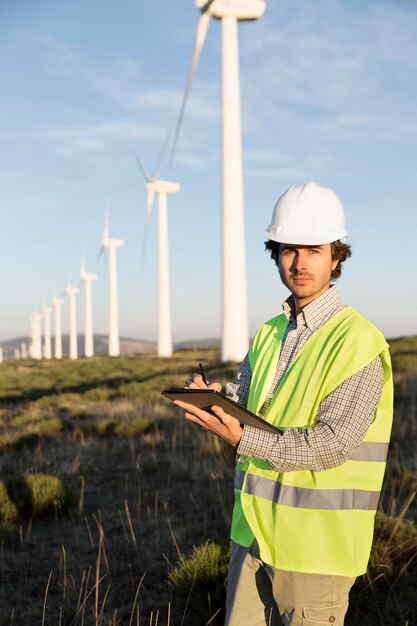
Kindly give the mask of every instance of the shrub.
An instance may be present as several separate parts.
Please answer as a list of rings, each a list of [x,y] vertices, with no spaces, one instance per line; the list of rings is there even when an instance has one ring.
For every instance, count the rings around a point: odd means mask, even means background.
[[[96,387],[98,388],[91,389],[87,391],[83,395],[83,399],[94,402],[107,401],[111,393],[109,389],[102,387]]]
[[[12,533],[14,529],[13,525],[6,521],[0,521],[0,540],[2,540],[8,538]]]
[[[98,421],[95,426],[96,430],[99,435],[106,435],[114,433],[115,430],[118,424],[118,420],[111,418],[105,418]]]
[[[132,397],[139,396],[143,390],[143,384],[139,382],[135,381],[131,381],[131,382],[120,385],[118,389],[118,395]]]
[[[71,393],[67,392],[69,393],[64,393],[57,397],[57,406],[61,411],[70,413],[72,411],[78,408],[82,401],[82,396],[78,393]]]
[[[128,421],[120,421],[115,418],[105,418],[96,423],[96,430],[99,435],[108,435],[113,434],[120,437],[132,437],[136,435],[149,432],[154,427],[154,422],[152,419],[144,418],[138,418]]]
[[[54,418],[41,421],[36,425],[36,429],[39,434],[44,435],[53,435],[61,432],[70,428],[70,424],[68,421],[58,418]]]
[[[27,426],[28,424],[32,424],[41,417],[34,413],[25,413],[17,415],[10,421],[9,426],[13,428],[18,428],[23,426]]]
[[[124,437],[133,437],[133,436],[149,432],[153,427],[155,423],[154,420],[146,418],[137,418],[127,422],[121,422],[116,426],[114,431],[117,436]]]
[[[391,517],[378,511],[375,522],[375,529],[373,546],[369,564],[369,569],[372,575],[381,573],[390,578],[394,578],[407,567],[407,564],[417,557],[417,528],[414,521]]]
[[[16,449],[21,449],[26,446],[32,446],[36,445],[39,439],[39,435],[35,433],[29,432],[20,432],[18,433],[6,434],[0,436],[0,449],[5,449],[9,448]]]
[[[18,509],[15,503],[10,499],[9,495],[8,490],[3,480],[0,483],[0,523],[15,523],[18,521],[19,515]]]
[[[75,499],[73,493],[68,487],[63,485],[59,478],[50,475],[25,473],[18,475],[11,475],[4,478],[0,484],[3,484],[8,494],[10,499],[16,507],[20,517],[40,517],[65,512],[74,506]]]
[[[216,608],[224,603],[225,595],[225,583],[230,555],[230,546],[222,546],[212,543],[207,543],[200,546],[193,546],[190,556],[181,558],[177,565],[169,574],[169,580],[177,594],[185,598],[189,598],[189,603],[192,608],[197,609],[207,606],[207,602]]]
[[[74,409],[69,412],[69,416],[71,419],[78,420],[88,419],[94,417],[94,413],[90,409],[85,406],[80,406],[82,407],[76,408]]]
[[[407,625],[415,624],[416,611],[415,592],[417,581],[417,569],[416,565],[417,549],[417,527],[413,521],[389,516],[378,511],[376,518],[374,540],[367,574],[359,577],[350,594],[350,609],[348,613],[346,626],[355,626],[360,623],[368,626],[392,626],[392,624]]]

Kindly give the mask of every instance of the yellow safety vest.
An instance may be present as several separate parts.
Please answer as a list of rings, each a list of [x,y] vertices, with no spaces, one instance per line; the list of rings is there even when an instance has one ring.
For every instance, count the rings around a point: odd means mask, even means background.
[[[232,522],[231,537],[234,542],[247,547],[256,539],[259,544],[261,559],[270,565],[284,570],[355,577],[365,572],[372,544],[374,521],[384,474],[392,422],[393,404],[392,373],[388,345],[380,332],[366,319],[348,306],[337,313],[309,338],[294,358],[283,377],[263,419],[282,429],[314,427],[319,404],[342,382],[380,356],[383,367],[383,390],[374,418],[354,456],[339,466],[323,471],[306,470],[283,472],[272,470],[266,461],[244,456],[238,459],[235,478],[235,502]],[[252,377],[247,407],[256,414],[260,411],[273,381],[277,367],[282,341],[288,322],[283,314],[263,325],[256,334],[249,353]]]

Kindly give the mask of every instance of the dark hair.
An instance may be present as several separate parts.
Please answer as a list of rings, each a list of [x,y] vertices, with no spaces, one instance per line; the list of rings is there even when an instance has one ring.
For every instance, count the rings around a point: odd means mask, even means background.
[[[332,260],[336,260],[339,262],[333,271],[332,269],[331,279],[336,280],[341,276],[342,270],[342,263],[351,256],[351,246],[338,240],[330,244],[331,246]],[[265,250],[270,251],[270,256],[278,267],[279,264],[279,257],[280,243],[272,240],[265,241]]]

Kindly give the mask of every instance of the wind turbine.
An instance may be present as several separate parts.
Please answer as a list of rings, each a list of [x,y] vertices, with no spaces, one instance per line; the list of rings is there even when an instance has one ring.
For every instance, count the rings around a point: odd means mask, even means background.
[[[61,310],[64,300],[57,298],[54,294],[52,301],[54,306],[55,324],[55,359],[62,359],[62,333],[61,314]]]
[[[168,141],[166,141],[152,177],[147,173],[141,161],[137,159],[138,164],[145,180],[145,186],[148,191],[147,200],[147,212],[144,245],[146,241],[146,236],[152,213],[155,193],[158,197],[158,321],[157,354],[161,357],[172,357],[172,335],[170,301],[169,258],[168,228],[167,195],[179,192],[181,184],[158,179],[160,164]]]
[[[43,306],[44,328],[44,358],[48,360],[51,359],[51,316],[53,309],[45,305]]]
[[[97,275],[85,271],[84,261],[82,261],[80,275],[80,279],[85,283],[85,346],[84,351],[85,357],[92,357],[94,354],[93,327],[92,298],[92,282],[97,279]]]
[[[31,330],[29,348],[29,354],[31,358],[35,358],[35,318],[33,313],[30,318],[30,324]]]
[[[42,335],[42,330],[41,325],[42,315],[37,312],[34,315],[34,344],[35,348],[34,353],[34,357],[37,361],[42,359],[42,343],[41,339]]]
[[[35,312],[31,317],[32,342],[31,349],[31,354],[32,358],[37,360],[41,360],[42,356],[41,333],[41,326],[42,314]]]
[[[265,0],[195,0],[195,6],[202,11],[196,33],[194,50],[185,89],[173,145],[175,149],[188,95],[199,58],[206,36],[211,16],[221,21],[222,113],[222,303],[222,361],[241,361],[247,352],[249,338],[247,300],[245,246],[241,130],[239,61],[238,50],[238,21],[256,20],[262,16],[266,5]]]
[[[109,232],[108,217],[106,214],[103,233],[103,237],[101,243],[101,251],[106,250],[108,255],[109,295],[109,341],[108,352],[109,356],[120,356],[119,328],[118,313],[117,273],[116,250],[124,246],[125,242],[121,239],[109,238]]]
[[[78,287],[74,287],[68,282],[65,292],[69,298],[70,308],[70,325],[69,348],[69,358],[75,360],[78,358],[77,331],[77,320],[76,301],[76,297],[80,291]]]

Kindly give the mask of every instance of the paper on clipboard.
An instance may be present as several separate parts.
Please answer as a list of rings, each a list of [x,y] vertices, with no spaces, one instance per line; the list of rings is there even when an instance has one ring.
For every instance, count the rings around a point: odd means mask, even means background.
[[[171,388],[161,391],[162,395],[173,401],[176,400],[191,404],[196,407],[207,410],[213,405],[220,406],[224,411],[238,419],[241,424],[246,424],[276,434],[282,433],[279,429],[245,408],[233,401],[222,393],[212,389]]]

